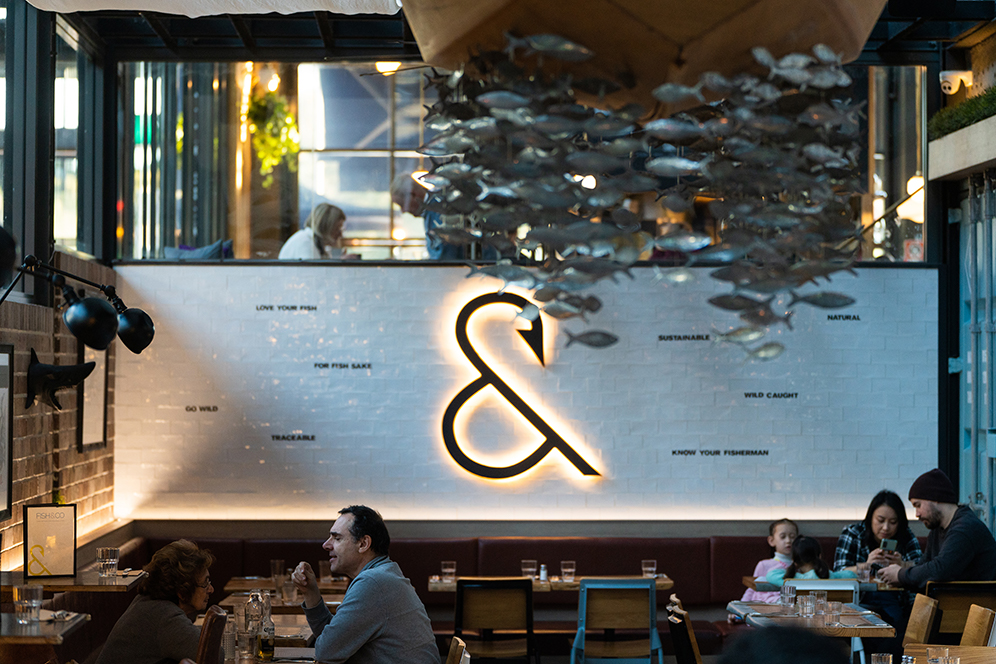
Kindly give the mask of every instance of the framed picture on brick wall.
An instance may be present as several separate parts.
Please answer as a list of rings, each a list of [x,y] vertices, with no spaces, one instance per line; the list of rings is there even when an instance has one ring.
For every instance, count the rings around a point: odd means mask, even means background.
[[[78,385],[77,429],[78,433],[77,448],[79,452],[92,448],[106,446],[107,438],[107,400],[109,369],[109,350],[99,351],[79,343],[79,363],[94,361],[96,367],[87,379]]]
[[[76,505],[41,504],[39,505],[25,505],[23,526],[24,530],[24,575],[30,577],[74,576],[76,567]]]
[[[12,512],[13,414],[13,345],[3,344],[0,347],[0,521],[11,518]]]

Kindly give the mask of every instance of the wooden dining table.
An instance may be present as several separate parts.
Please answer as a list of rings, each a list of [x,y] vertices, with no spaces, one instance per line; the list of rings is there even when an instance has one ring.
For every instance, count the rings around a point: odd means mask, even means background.
[[[785,608],[779,604],[774,604],[761,602],[736,600],[729,602],[727,606],[727,611],[739,618],[744,619],[749,615],[776,616],[797,615],[793,609],[791,613],[786,612]],[[855,603],[847,603],[843,605],[842,615],[863,615],[875,613]]]
[[[948,657],[960,657],[960,664],[993,664],[996,660],[996,649],[985,646],[963,646],[949,645],[948,650]],[[915,657],[917,662],[927,662],[926,648],[936,644],[910,644],[904,647],[904,655]]]
[[[840,623],[834,624],[824,624],[824,616],[803,617],[798,615],[752,613],[745,616],[745,621],[748,625],[761,628],[766,627],[792,627],[801,628],[831,637],[890,637],[895,636],[895,628],[876,614],[870,612],[865,614],[847,613],[841,613]]]
[[[300,597],[295,601],[287,601],[271,596],[271,615],[298,614],[304,615]],[[236,606],[244,605],[249,599],[249,592],[241,592],[228,595],[217,604],[227,611],[233,611]],[[323,598],[330,611],[334,614],[344,598],[344,593],[323,593]]]
[[[314,662],[315,654],[315,649],[312,647],[275,647],[273,662]]]
[[[0,613],[0,664],[44,664],[50,661],[57,661],[54,646],[61,644],[65,637],[79,629],[90,620],[90,615],[85,613],[72,613],[64,620],[51,620],[35,622],[24,625],[18,624],[14,613]]]
[[[146,572],[142,570],[119,571],[115,577],[100,577],[96,569],[82,571],[73,576],[47,577],[25,577],[21,571],[10,571],[0,572],[0,585],[2,585],[4,601],[9,601],[13,585],[41,585],[45,592],[127,592],[135,588],[139,582],[147,576]]]
[[[533,578],[533,592],[570,591],[577,592],[580,588],[580,581],[584,578],[613,579],[638,579],[643,577],[636,575],[622,575],[618,576],[606,575],[584,577],[578,575],[571,581],[566,581],[556,576],[552,576],[546,581],[541,581],[537,578]],[[499,577],[457,577],[450,581],[435,575],[428,578],[428,590],[432,592],[455,592],[457,587],[457,580],[461,578],[484,579],[520,579],[525,577],[511,577],[507,576]],[[669,590],[674,586],[674,582],[664,574],[656,574],[656,586],[658,590]]]
[[[248,592],[254,589],[261,589],[268,590],[272,593],[276,590],[272,577],[250,576],[245,577],[232,577],[225,585],[224,592],[228,594],[243,592]],[[344,593],[350,581],[345,577],[332,577],[331,579],[319,580],[318,585],[321,593]]]
[[[280,647],[310,647],[313,642],[313,636],[306,618],[303,613],[289,614],[270,614],[275,626],[275,646]],[[204,615],[199,615],[194,623],[197,627],[203,625]]]

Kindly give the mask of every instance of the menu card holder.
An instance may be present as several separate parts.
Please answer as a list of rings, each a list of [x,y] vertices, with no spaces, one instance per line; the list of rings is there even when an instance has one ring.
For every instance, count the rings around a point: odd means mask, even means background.
[[[76,568],[76,505],[43,504],[24,506],[24,577],[41,577],[74,576]]]

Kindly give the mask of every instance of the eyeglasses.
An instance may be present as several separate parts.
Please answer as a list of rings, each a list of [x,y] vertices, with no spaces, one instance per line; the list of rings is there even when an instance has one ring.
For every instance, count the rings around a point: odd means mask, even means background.
[[[207,577],[204,582],[203,584],[195,584],[195,587],[203,589],[207,589],[207,588],[211,587],[211,581],[210,577]]]

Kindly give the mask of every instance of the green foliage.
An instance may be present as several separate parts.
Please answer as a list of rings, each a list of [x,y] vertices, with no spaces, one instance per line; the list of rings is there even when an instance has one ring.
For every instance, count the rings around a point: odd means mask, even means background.
[[[935,114],[928,122],[928,140],[934,140],[990,117],[996,115],[996,87],[992,87],[981,95],[969,98],[959,105],[942,109]]]
[[[272,186],[274,169],[286,159],[288,167],[292,172],[296,172],[299,147],[299,134],[295,119],[290,113],[287,98],[271,90],[261,96],[253,95],[247,113],[247,118],[250,124],[249,129],[252,135],[252,146],[260,162],[260,174],[264,176],[263,187],[267,188]]]

